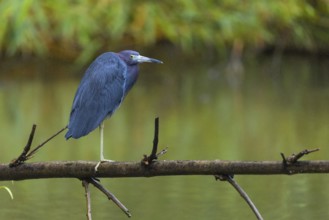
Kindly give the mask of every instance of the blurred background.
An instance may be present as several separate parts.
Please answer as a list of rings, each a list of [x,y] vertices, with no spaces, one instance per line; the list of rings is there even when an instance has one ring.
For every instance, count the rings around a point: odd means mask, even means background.
[[[119,161],[138,161],[151,150],[154,118],[160,116],[160,148],[169,147],[169,152],[161,159],[281,160],[280,151],[288,155],[305,149],[320,148],[320,152],[304,157],[311,160],[329,160],[329,2],[325,0],[307,0],[245,1],[231,0],[215,1],[165,0],[161,1],[77,0],[73,1],[33,0],[0,0],[0,162],[7,163],[19,154],[25,145],[33,123],[37,124],[34,146],[38,144],[67,124],[74,94],[85,70],[95,57],[103,52],[130,49],[138,50],[141,54],[164,61],[163,65],[142,64],[139,80],[117,112],[105,123],[105,157]],[[250,209],[229,184],[215,181],[212,176],[187,176],[181,177],[102,179],[102,183],[114,193],[131,211],[135,219],[256,219]],[[235,178],[247,192],[265,219],[328,219],[329,194],[328,175],[306,175],[292,176],[236,176]],[[73,179],[52,179],[11,182],[0,182],[12,190],[14,197],[12,201],[5,190],[0,190],[0,219],[85,219],[85,194],[80,181]],[[95,130],[86,137],[76,140],[65,141],[64,133],[45,146],[31,161],[72,160],[99,160],[99,132]],[[100,193],[92,188],[92,212],[94,219],[127,219],[125,215]]]

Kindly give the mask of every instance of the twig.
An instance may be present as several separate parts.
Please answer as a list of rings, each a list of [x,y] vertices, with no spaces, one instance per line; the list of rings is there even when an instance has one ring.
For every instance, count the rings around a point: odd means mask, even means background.
[[[166,148],[162,150],[158,153],[157,153],[159,137],[159,119],[157,116],[155,119],[154,137],[153,140],[153,145],[151,154],[148,156],[144,154],[144,157],[141,162],[143,165],[148,166],[153,162],[157,160],[157,159],[168,151],[168,148]]]
[[[87,215],[87,220],[92,220],[91,209],[91,202],[90,193],[89,186],[89,182],[85,180],[82,180],[82,184],[85,189],[86,202],[87,212],[86,217]]]
[[[157,155],[156,157],[157,152],[159,137],[159,117],[156,117],[155,120],[155,126],[154,124],[155,128],[154,133],[153,146],[152,151],[150,157],[151,160],[156,159],[157,159]]]
[[[36,128],[36,126],[37,125],[33,124],[31,132],[28,140],[26,145],[23,150],[23,151],[20,156],[16,159],[12,160],[12,161],[9,165],[9,167],[14,167],[18,166],[22,164],[29,159],[43,146],[66,129],[67,129],[67,126],[63,128],[46,140],[30,151]]]
[[[290,165],[296,163],[299,159],[308,154],[319,151],[321,149],[317,148],[315,149],[310,150],[306,149],[296,154],[293,153],[291,156],[285,157],[286,156],[282,153],[280,153],[283,160],[283,162],[285,166]]]
[[[9,167],[14,167],[19,165],[23,163],[27,160],[27,155],[30,150],[33,140],[36,128],[36,126],[37,125],[33,124],[29,137],[29,138],[26,145],[23,150],[23,151],[17,159],[12,160],[12,161],[9,165]]]
[[[250,207],[256,216],[258,220],[263,220],[263,218],[257,208],[253,203],[247,194],[237,183],[233,178],[233,175],[215,175],[216,180],[227,181],[238,191],[241,196],[247,203]]]
[[[116,198],[114,194],[109,191],[100,184],[99,180],[96,179],[91,177],[84,180],[92,184],[107,196],[109,200],[112,200],[125,214],[129,217],[131,217],[131,215],[128,209]]]
[[[156,155],[157,159],[158,158],[166,153],[167,153],[168,149],[168,147],[166,147],[166,148],[162,150],[158,153]]]
[[[151,164],[151,163],[157,159],[157,152],[159,137],[158,139],[159,127],[159,119],[160,118],[156,117],[154,123],[155,128],[154,129],[153,147],[152,148],[151,154],[148,156],[144,154],[144,157],[142,161],[142,164],[146,165],[146,166]]]
[[[27,153],[27,159],[31,158],[39,149],[47,143],[58,135],[62,132],[68,128],[68,126],[66,126],[53,135],[40,144],[32,150],[31,151],[28,155]]]

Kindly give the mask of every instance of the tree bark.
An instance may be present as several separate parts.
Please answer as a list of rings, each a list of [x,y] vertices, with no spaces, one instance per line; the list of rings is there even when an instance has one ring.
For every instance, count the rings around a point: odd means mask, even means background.
[[[96,173],[94,169],[97,163],[93,161],[60,161],[42,162],[26,163],[16,167],[10,168],[8,164],[0,164],[0,181],[11,180],[19,180],[49,178],[76,178],[83,179],[87,177],[144,177],[161,176],[184,175],[205,175],[228,174],[257,175],[290,174],[307,173],[329,173],[329,161],[298,161],[292,164],[286,165],[281,161],[248,161],[200,160],[174,160],[164,161],[157,161],[148,166],[143,165],[141,162],[105,162],[100,165]]]

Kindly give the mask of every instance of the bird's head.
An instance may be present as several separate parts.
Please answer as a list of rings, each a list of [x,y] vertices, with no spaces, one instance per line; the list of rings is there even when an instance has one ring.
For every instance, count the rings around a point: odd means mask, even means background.
[[[147,62],[156,63],[164,63],[161,61],[156,59],[143,56],[138,53],[138,52],[130,50],[125,50],[118,53],[119,57],[123,60],[129,65],[135,65],[141,63]]]

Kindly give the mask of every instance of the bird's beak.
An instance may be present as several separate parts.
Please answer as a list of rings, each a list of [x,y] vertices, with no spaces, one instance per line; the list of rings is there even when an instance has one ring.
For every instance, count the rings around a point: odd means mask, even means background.
[[[137,56],[135,56],[134,59],[135,60],[139,63],[148,62],[156,63],[160,63],[162,64],[163,62],[159,60],[152,58],[147,57],[139,55]]]

